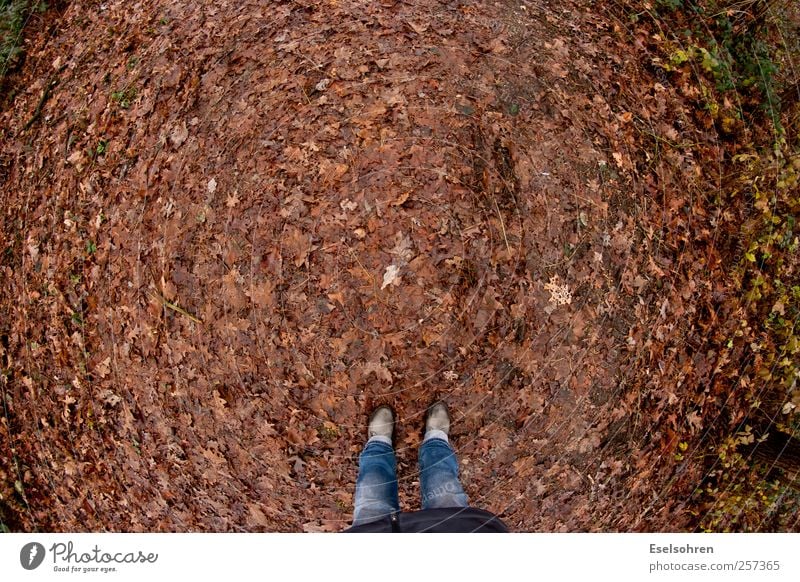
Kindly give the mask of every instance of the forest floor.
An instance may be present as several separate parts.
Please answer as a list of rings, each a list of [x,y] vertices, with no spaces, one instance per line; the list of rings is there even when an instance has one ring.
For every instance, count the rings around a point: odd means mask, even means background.
[[[516,531],[595,531],[692,530],[698,521],[690,502],[706,468],[693,449],[706,427],[742,416],[704,380],[716,363],[702,347],[708,323],[720,314],[707,306],[727,292],[713,275],[726,251],[713,244],[721,231],[704,231],[693,223],[698,194],[718,180],[674,143],[700,143],[711,161],[719,154],[717,134],[698,123],[680,88],[649,67],[651,40],[597,1],[431,2],[420,0],[361,0],[88,2],[75,0],[32,34],[14,102],[2,111],[0,321],[4,416],[0,425],[0,499],[8,528],[32,531],[336,531],[347,527],[367,413],[376,403],[389,402],[399,413],[397,444],[402,507],[419,508],[416,457],[425,409],[436,397],[446,399],[454,414],[452,437],[471,504],[494,511]]]

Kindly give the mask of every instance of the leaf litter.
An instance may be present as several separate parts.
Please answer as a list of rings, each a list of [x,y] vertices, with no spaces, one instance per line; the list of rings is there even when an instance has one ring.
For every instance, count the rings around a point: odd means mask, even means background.
[[[444,397],[455,412],[453,436],[471,503],[499,513],[516,531],[679,530],[691,523],[685,495],[699,479],[696,467],[679,469],[669,452],[680,432],[698,432],[714,402],[687,392],[698,361],[680,347],[700,332],[690,318],[708,294],[691,266],[673,253],[674,241],[691,237],[681,209],[691,159],[661,159],[658,178],[678,200],[655,204],[651,176],[644,174],[632,119],[669,123],[668,99],[683,102],[673,88],[654,89],[641,48],[632,59],[630,41],[611,14],[580,0],[530,10],[526,4],[338,1],[149,3],[141,11],[114,0],[90,16],[79,2],[65,7],[58,28],[34,38],[17,97],[2,114],[3,183],[0,348],[3,400],[0,482],[3,511],[21,531],[335,531],[347,526],[366,415],[374,404],[387,401],[398,410],[402,504],[418,507],[415,473],[419,423],[428,402]],[[66,65],[37,125],[22,131],[39,98],[56,56]],[[163,294],[147,297],[153,281],[163,281]],[[125,87],[127,108],[116,106],[118,87]],[[103,139],[104,155],[86,155]],[[648,283],[654,275],[665,278],[658,290]]]

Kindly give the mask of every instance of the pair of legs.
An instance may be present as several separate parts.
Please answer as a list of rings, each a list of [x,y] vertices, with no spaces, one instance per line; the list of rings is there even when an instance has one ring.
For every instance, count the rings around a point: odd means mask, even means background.
[[[391,436],[379,434],[370,437],[359,459],[359,472],[356,484],[353,525],[361,525],[399,511],[398,486],[396,471],[396,462]],[[449,443],[446,430],[428,429],[419,450],[419,464],[422,510],[429,509],[451,507],[468,507],[468,501],[458,477],[458,465],[454,451]]]

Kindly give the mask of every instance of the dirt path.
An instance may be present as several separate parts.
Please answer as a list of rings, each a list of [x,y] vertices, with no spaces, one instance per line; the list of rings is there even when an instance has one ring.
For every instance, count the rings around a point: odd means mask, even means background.
[[[634,450],[650,428],[635,413],[640,395],[625,382],[642,362],[641,337],[653,308],[636,297],[658,277],[660,267],[638,221],[636,174],[625,120],[607,102],[624,90],[626,59],[611,20],[586,3],[368,2],[357,0],[276,3],[216,2],[72,3],[33,66],[41,78],[2,117],[15,136],[5,138],[4,249],[3,352],[8,375],[4,487],[21,478],[19,527],[73,530],[339,530],[348,523],[365,414],[379,400],[396,405],[402,425],[398,449],[403,507],[417,508],[416,448],[425,407],[435,397],[445,397],[455,412],[454,437],[471,502],[499,513],[515,530],[570,531],[654,527],[647,516],[664,508]],[[60,81],[37,124],[22,132],[47,80],[46,70]]]

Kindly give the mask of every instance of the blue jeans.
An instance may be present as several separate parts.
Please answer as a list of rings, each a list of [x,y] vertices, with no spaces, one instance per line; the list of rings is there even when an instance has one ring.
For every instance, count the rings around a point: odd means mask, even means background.
[[[359,471],[355,492],[353,525],[361,525],[399,511],[398,488],[395,454],[388,438],[373,437],[367,443],[359,459]],[[455,454],[443,432],[439,436],[428,435],[419,450],[419,462],[422,509],[429,509],[451,507],[468,507],[467,497],[458,478],[458,466]]]

